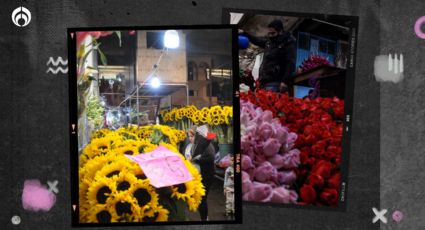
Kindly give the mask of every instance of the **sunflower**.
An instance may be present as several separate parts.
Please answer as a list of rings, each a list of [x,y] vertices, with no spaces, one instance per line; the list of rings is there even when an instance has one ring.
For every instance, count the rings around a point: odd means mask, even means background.
[[[140,165],[134,164],[133,163],[133,167],[129,168],[128,171],[130,173],[135,176],[138,180],[147,180],[147,178],[143,171],[142,170],[139,166]]]
[[[138,137],[137,140],[129,139],[123,141],[115,145],[115,148],[118,148],[126,146],[130,146],[137,147]],[[135,133],[134,135],[136,135]]]
[[[108,163],[104,164],[104,167],[95,173],[95,179],[100,178],[113,178],[117,177],[122,174],[126,174],[128,172],[128,168],[131,168],[133,163],[127,157],[123,156],[116,156],[115,160]]]
[[[94,132],[93,133],[91,137],[92,141],[94,139],[105,137],[107,134],[111,132],[111,130],[103,128],[103,129],[98,130]]]
[[[95,181],[89,186],[88,191],[86,197],[87,197],[87,201],[91,207],[97,204],[106,204],[108,200],[112,200],[114,199],[110,196],[115,192],[115,183],[112,179],[106,178],[99,178],[101,179]]]
[[[195,193],[194,183],[188,182],[186,182],[184,183],[172,186],[172,196],[170,197],[175,197],[182,200],[187,201],[187,199]]]
[[[133,187],[129,190],[127,194],[133,197],[137,200],[136,201],[135,205],[139,207],[140,212],[139,214],[141,215],[139,221],[144,218],[142,217],[146,215],[152,217],[154,214],[159,205],[159,198],[157,193],[156,193],[154,188],[149,184],[149,180],[137,180],[133,185]]]
[[[98,156],[88,161],[84,166],[80,166],[79,173],[80,181],[82,181],[87,180],[89,184],[94,178],[96,173],[100,170],[107,164],[110,162],[114,161],[116,159],[116,155],[112,152],[107,153],[109,154]]]
[[[157,146],[153,144],[147,139],[142,139],[137,142],[137,148],[139,153],[149,152],[153,150],[153,149],[157,147]]]
[[[222,113],[223,112],[221,107],[217,105],[218,106],[215,106],[211,107],[210,112],[210,116],[220,116]]]
[[[101,138],[93,139],[84,149],[81,156],[80,157],[80,165],[84,165],[87,161],[88,160],[102,154],[106,154],[110,149],[111,151],[111,139],[106,137]]]
[[[203,108],[201,111],[200,115],[199,120],[201,123],[207,123],[209,116],[209,112],[208,108]]]
[[[115,151],[117,155],[137,155],[139,154],[139,150],[137,146],[137,142],[134,143],[136,144],[135,146],[131,145],[126,145],[122,147],[118,148],[113,151]]]
[[[191,118],[193,123],[197,124],[199,123],[202,116],[203,115],[201,111],[197,110],[199,111],[197,111],[193,113]]]
[[[107,203],[108,209],[108,210],[112,215],[117,216],[115,223],[116,222],[137,222],[136,217],[140,215],[141,211],[139,206],[136,204],[137,200],[126,192],[127,193],[118,193],[114,195],[114,199],[109,200],[108,205]]]
[[[114,181],[116,184],[116,185],[115,189],[116,193],[127,193],[127,192],[132,190],[134,185],[138,183],[138,181],[137,177],[133,174],[129,173],[126,171],[121,171],[123,172],[119,173],[117,177],[114,177]]]
[[[97,204],[93,206],[92,206],[88,212],[87,210],[87,221],[84,222],[93,223],[107,223],[116,222],[118,218],[116,214],[109,211],[110,208],[107,205],[103,204]]]
[[[168,217],[169,211],[162,206],[158,206],[153,210],[153,214],[151,215],[145,215],[142,219],[141,221],[144,222],[159,222],[168,221]]]
[[[138,133],[136,133],[140,140],[141,139],[149,139],[153,132],[153,129],[149,127],[142,127],[144,128],[140,128],[137,132]]]
[[[80,182],[79,185],[79,208],[80,216],[79,214],[80,222],[84,222],[81,220],[83,220],[87,217],[88,211],[90,208],[90,206],[87,201],[86,195],[89,187],[89,183]]]
[[[175,197],[184,201],[188,204],[190,211],[196,211],[202,199],[205,194],[205,189],[202,183],[202,179],[200,174],[190,161],[185,160],[184,157],[179,154],[179,156],[182,160],[192,176],[193,180],[178,185],[172,186],[172,193],[171,197]]]

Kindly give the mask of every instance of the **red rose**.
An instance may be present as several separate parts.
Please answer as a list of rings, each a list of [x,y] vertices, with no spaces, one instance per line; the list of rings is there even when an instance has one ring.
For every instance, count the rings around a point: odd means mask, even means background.
[[[330,160],[331,159],[337,157],[335,156],[339,156],[338,155],[339,150],[338,147],[332,145],[328,146],[328,147],[325,153],[326,158]]]
[[[330,205],[335,206],[338,204],[338,200],[339,198],[337,190],[335,189],[333,189],[327,188],[323,190],[320,195],[320,199],[326,204]]]
[[[324,183],[324,179],[319,175],[315,174],[312,174],[308,177],[307,182],[308,184],[313,186],[313,187],[317,189],[321,189],[323,187]]]
[[[332,168],[332,164],[324,160],[320,160],[317,164],[313,169],[312,172],[317,174],[321,176],[325,179],[329,178],[331,173]]]
[[[339,189],[340,184],[341,176],[339,172],[331,176],[327,182],[328,187],[333,188],[337,190],[339,190]]]
[[[300,196],[303,202],[304,201],[306,203],[313,203],[316,199],[316,192],[312,185],[304,185],[303,186],[300,190]]]

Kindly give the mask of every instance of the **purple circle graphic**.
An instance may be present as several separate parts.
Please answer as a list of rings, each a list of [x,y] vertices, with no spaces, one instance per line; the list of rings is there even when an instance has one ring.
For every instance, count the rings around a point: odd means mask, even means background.
[[[397,210],[393,212],[392,217],[394,221],[399,222],[403,219],[403,213],[400,211]]]
[[[422,33],[421,27],[424,22],[425,22],[425,16],[423,16],[419,18],[416,22],[414,28],[416,35],[420,38],[425,39],[425,34],[423,31]]]

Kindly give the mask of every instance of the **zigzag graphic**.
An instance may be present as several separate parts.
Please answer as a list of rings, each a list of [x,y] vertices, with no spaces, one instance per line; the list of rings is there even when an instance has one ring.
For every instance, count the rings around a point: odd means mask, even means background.
[[[58,67],[58,68],[54,70],[55,69],[49,68],[48,69],[46,72],[47,73],[52,72],[50,73],[57,74],[59,71],[65,74],[68,72],[68,67],[67,67],[64,69],[60,67]]]
[[[59,62],[60,63],[63,65],[68,65],[68,61],[67,59],[65,60],[61,59],[63,58],[59,56],[56,61],[52,58],[54,57],[50,57],[46,65],[48,65],[52,63],[54,66],[58,66]]]

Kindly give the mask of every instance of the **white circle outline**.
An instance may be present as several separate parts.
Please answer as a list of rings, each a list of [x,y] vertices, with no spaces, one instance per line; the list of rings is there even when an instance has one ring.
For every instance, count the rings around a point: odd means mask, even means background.
[[[30,23],[31,19],[31,12],[26,8],[21,6],[17,8],[12,12],[12,13],[11,17],[14,24],[19,27],[24,27],[28,25]],[[25,21],[24,25],[20,25],[17,20],[17,17],[18,15],[20,20],[22,17]],[[27,19],[23,18],[23,14],[25,16],[27,16]],[[22,12],[24,13],[21,13]]]

